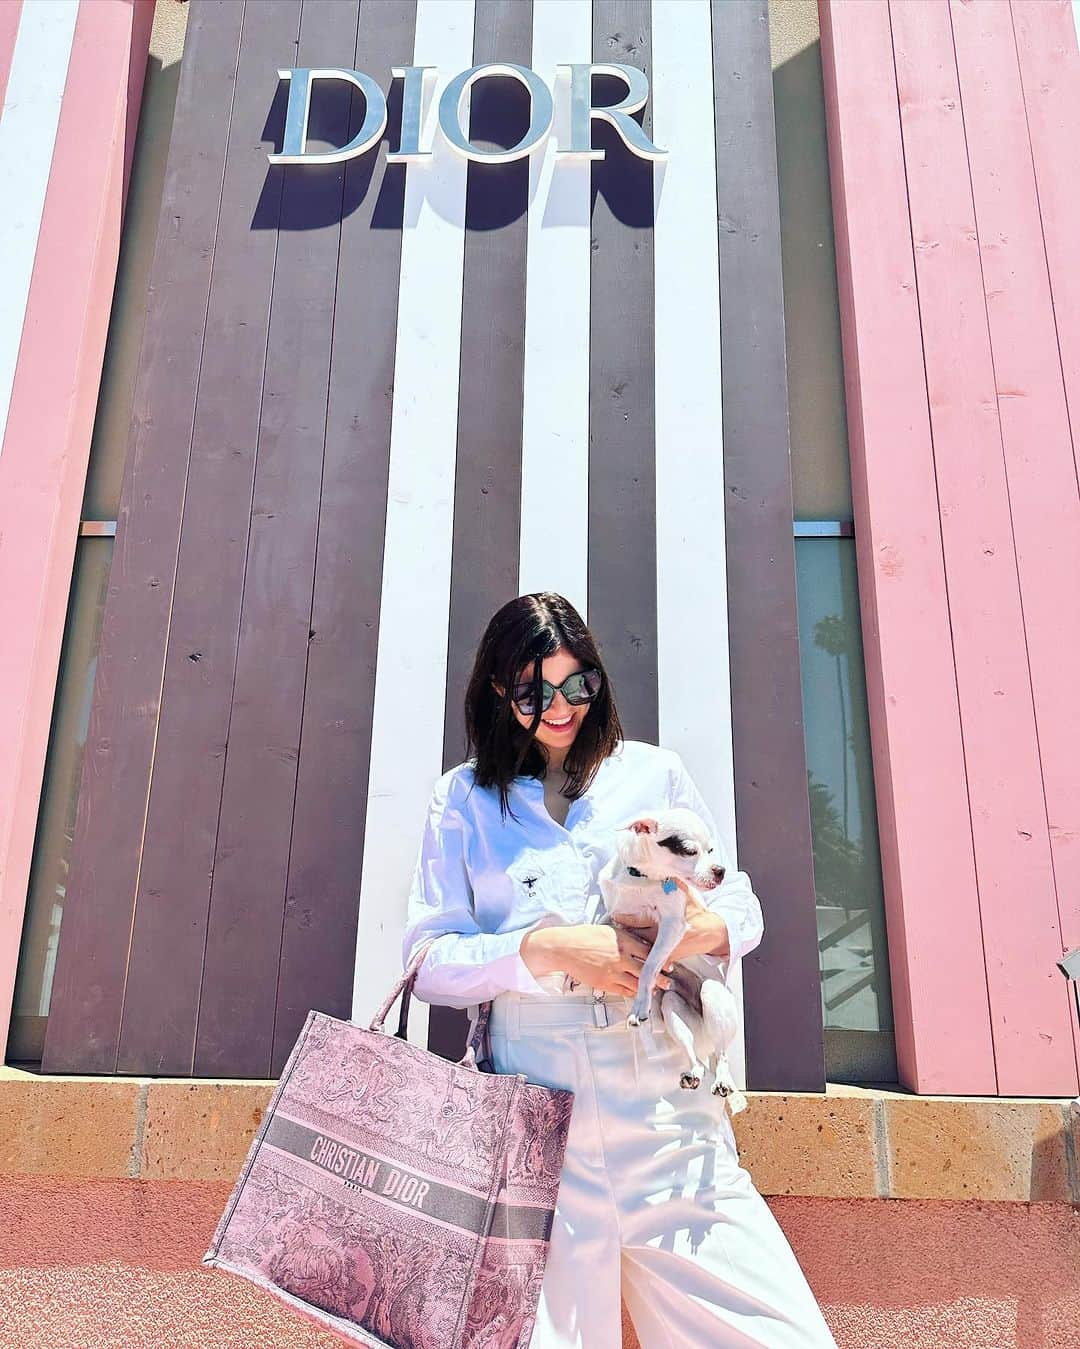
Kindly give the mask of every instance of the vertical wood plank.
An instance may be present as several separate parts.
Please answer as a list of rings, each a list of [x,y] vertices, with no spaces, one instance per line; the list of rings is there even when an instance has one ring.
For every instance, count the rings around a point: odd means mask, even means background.
[[[1069,0],[1047,0],[1039,4],[1012,4],[1012,17],[1047,266],[1073,443],[1074,461],[1080,466],[1080,198],[1075,175],[1062,169],[1074,154],[1080,127],[1080,54]]]
[[[827,0],[820,6],[822,43],[863,632],[899,1069],[903,1084],[924,1092],[994,1093],[995,1081],[965,767],[928,412],[889,16],[885,0],[854,4]]]
[[[1050,0],[1042,5],[1013,4],[1012,11],[1057,338],[1072,442],[1074,465],[1080,474],[1080,199],[1076,174],[1066,167],[1074,161],[1080,134],[1080,48],[1074,20],[1080,9],[1064,0]],[[1058,817],[1055,802],[1052,843],[1057,876],[1063,947],[1080,947],[1080,836]]]
[[[732,726],[739,865],[751,875],[766,914],[767,935],[745,969],[746,1045],[750,1084],[757,1089],[824,1089],[824,1054],[813,869],[804,742],[793,541],[779,209],[767,9],[763,0],[738,5],[712,4],[712,40],[722,329],[723,439]],[[778,982],[786,989],[781,1002],[774,996]]]
[[[287,166],[284,171],[246,563],[242,585],[241,616],[200,998],[194,1068],[198,1076],[269,1076],[311,618],[345,165]],[[351,0],[304,0],[297,63],[310,69],[331,68],[356,48],[358,5]],[[337,81],[316,89],[308,122],[309,145],[340,146],[348,141],[351,102],[349,86]]]
[[[1067,986],[1056,968],[1064,932],[1080,932],[1080,701],[1080,498],[1015,41],[1009,6],[980,3],[950,6],[1004,447],[1057,895],[1025,895],[1025,955],[1032,967],[1033,987],[1010,985],[1008,1002],[1001,1012],[1045,1040],[1026,1066],[1012,1061],[999,1072],[999,1089],[1026,1092],[1024,1083],[1039,1082],[1038,1091],[1071,1096],[1077,1085],[1076,1031]],[[988,961],[1011,971],[1012,945],[988,945]],[[1034,981],[1044,983],[1036,1008]]]
[[[464,695],[475,652],[491,614],[517,595],[521,494],[526,260],[530,164],[525,158],[510,165],[469,164],[467,174],[457,444],[445,713],[442,768],[446,770],[465,759]],[[473,63],[512,62],[528,68],[531,64],[532,0],[476,0]],[[529,93],[517,82],[502,79],[498,86],[482,81],[470,96],[470,139],[480,145],[507,147],[517,142],[529,128]],[[469,1016],[464,1011],[435,1006],[429,1018],[429,1048],[454,1060],[465,1050]]]
[[[439,68],[424,116],[421,144],[435,146],[430,160],[409,165],[406,183],[389,474],[372,739],[351,1018],[368,1023],[383,1000],[389,972],[400,969],[408,885],[431,785],[440,773],[444,729],[459,382],[466,164],[436,133],[437,104],[448,81],[471,64],[474,28],[474,0],[418,0],[413,64]],[[428,1030],[427,1005],[420,1003],[411,1018],[412,1039],[425,1044]]]
[[[609,669],[626,738],[658,741],[654,396],[653,164],[632,154],[609,125],[593,123],[593,146],[607,151],[604,160],[592,163],[592,262],[591,275],[589,523],[588,606],[590,625]],[[634,66],[652,76],[650,5],[647,0],[593,0],[593,59]],[[603,98],[622,97],[624,87],[620,81],[597,80]],[[645,105],[643,127],[651,133],[651,108]]]
[[[405,175],[405,166],[386,165],[387,150],[398,145],[400,126],[400,80],[393,83],[388,128],[377,150],[347,164],[339,256],[313,607],[275,1023],[272,1076],[280,1072],[311,1007],[347,1019],[350,1010],[357,925],[357,903],[365,844],[365,810],[371,742],[387,488]],[[390,68],[414,49],[416,0],[392,4],[361,4],[354,65],[385,82]],[[354,122],[362,116],[362,106],[354,101]]]
[[[709,0],[654,0],[651,17],[654,70],[651,95],[655,141],[669,156],[654,167],[656,573],[659,741],[679,752],[717,821],[725,854],[737,864],[729,644],[725,514],[720,290],[711,18]],[[742,1031],[728,1052],[736,1079],[745,1086],[745,1057]],[[732,964],[728,981],[741,998],[742,962]],[[687,635],[693,633],[694,659],[686,660]]]
[[[998,1086],[1017,1093],[1048,1079],[1058,1047],[1030,1033],[1033,1024],[1051,1024],[1060,1014],[1059,990],[1047,984],[1046,971],[1014,958],[1018,895],[1054,914],[1054,885],[1020,595],[981,268],[951,27],[947,7],[890,5],[936,472],[964,744]],[[1013,1015],[1017,998],[1030,1008],[1024,1019]]]
[[[45,1072],[113,1072],[116,1068],[123,988],[160,699],[162,659],[171,605],[188,453],[191,437],[244,9],[230,0],[197,0],[188,23],[174,130],[169,152],[123,482],[73,842],[72,863],[43,1059]]]
[[[528,222],[529,162],[523,158],[507,166],[469,162],[467,178],[454,512],[443,770],[462,762],[466,752],[463,698],[475,651],[492,612],[517,595],[520,511],[526,255]],[[532,0],[477,0],[472,64],[507,62],[531,66]],[[487,81],[472,88],[470,110],[470,137],[477,145],[506,147],[517,142],[529,128],[529,93],[515,80]]]
[[[218,860],[217,834],[238,641],[280,209],[282,169],[267,166],[266,153],[281,105],[277,68],[296,64],[300,0],[268,0],[247,6],[203,351],[160,713],[129,962],[118,1070],[191,1073],[213,871]]]
[[[567,597],[587,621],[588,599],[589,362],[591,235],[591,171],[589,161],[556,155],[557,147],[569,143],[569,74],[558,65],[590,63],[592,52],[592,0],[533,0],[532,66],[555,93],[554,127],[545,145],[531,156],[523,383],[519,594],[551,589]],[[558,484],[559,547],[551,548],[552,484]]]

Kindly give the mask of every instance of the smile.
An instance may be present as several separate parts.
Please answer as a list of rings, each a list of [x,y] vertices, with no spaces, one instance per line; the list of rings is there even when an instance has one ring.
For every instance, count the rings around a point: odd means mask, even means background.
[[[567,729],[574,719],[572,714],[563,719],[558,721],[549,719],[543,719],[544,724],[554,729]]]

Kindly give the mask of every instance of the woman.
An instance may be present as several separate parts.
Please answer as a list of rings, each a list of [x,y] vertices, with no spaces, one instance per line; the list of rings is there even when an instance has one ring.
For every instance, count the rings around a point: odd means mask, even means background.
[[[420,942],[437,935],[416,977],[415,994],[424,1001],[463,1009],[491,999],[490,1038],[494,1069],[576,1093],[538,1314],[529,1349],[615,1349],[621,1342],[621,1299],[625,1299],[643,1349],[703,1349],[707,1346],[834,1346],[834,1342],[786,1238],[740,1163],[723,1098],[680,1088],[680,1055],[661,1028],[649,1055],[625,1021],[655,929],[630,931],[590,921],[600,903],[596,877],[614,852],[614,829],[658,805],[690,807],[707,823],[723,864],[715,822],[676,752],[623,738],[611,686],[591,635],[575,609],[558,594],[545,592],[518,597],[496,612],[482,638],[466,694],[466,728],[474,756],[441,776],[432,796],[409,901],[403,955],[406,966]],[[689,909],[689,929],[672,958],[705,953],[721,964],[752,951],[763,934],[760,906],[745,874],[729,868],[723,884]]]

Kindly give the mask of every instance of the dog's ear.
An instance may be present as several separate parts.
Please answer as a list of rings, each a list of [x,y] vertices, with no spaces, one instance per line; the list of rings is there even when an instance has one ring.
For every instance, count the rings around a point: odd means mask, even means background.
[[[639,816],[627,822],[621,827],[625,830],[629,830],[641,834],[656,834],[659,830],[659,821],[653,817]]]

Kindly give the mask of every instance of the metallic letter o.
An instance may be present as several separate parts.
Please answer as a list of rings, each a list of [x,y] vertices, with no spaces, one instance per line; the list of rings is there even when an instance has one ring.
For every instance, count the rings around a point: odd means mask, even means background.
[[[459,74],[447,85],[440,100],[438,117],[440,129],[448,142],[455,150],[469,160],[488,163],[508,163],[527,156],[549,133],[553,116],[553,100],[548,86],[531,70],[516,64],[492,63],[473,67]],[[530,94],[530,123],[526,134],[518,144],[508,149],[485,150],[474,145],[465,135],[461,128],[460,105],[465,92],[477,81],[488,76],[508,76],[516,79],[528,89]]]

